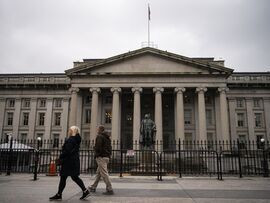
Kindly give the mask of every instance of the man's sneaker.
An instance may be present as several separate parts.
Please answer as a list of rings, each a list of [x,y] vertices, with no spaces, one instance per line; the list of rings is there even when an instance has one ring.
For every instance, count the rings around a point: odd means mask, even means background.
[[[114,191],[112,190],[108,191],[107,191],[102,194],[104,195],[114,195]]]
[[[50,201],[57,200],[62,200],[62,195],[57,193],[57,194],[49,198]]]
[[[90,192],[86,189],[83,193],[83,194],[80,198],[80,200],[82,200],[86,198],[90,195]]]
[[[91,186],[87,188],[89,189],[88,190],[91,192],[96,192],[96,188],[94,188]]]

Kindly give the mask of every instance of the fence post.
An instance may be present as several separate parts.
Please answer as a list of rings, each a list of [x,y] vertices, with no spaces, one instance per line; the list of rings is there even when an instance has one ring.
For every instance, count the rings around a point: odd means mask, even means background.
[[[9,152],[8,161],[7,174],[5,175],[10,175],[11,173],[12,158],[13,150],[12,151],[13,142],[13,138],[14,137],[10,136],[10,141]]]
[[[182,178],[181,167],[181,141],[179,137],[178,145],[178,149],[179,157],[178,155],[179,159],[179,165],[178,163],[179,171],[179,178]]]
[[[238,153],[238,157],[239,171],[239,178],[242,178],[242,172],[241,159],[240,146],[239,139],[237,139],[237,143]]]

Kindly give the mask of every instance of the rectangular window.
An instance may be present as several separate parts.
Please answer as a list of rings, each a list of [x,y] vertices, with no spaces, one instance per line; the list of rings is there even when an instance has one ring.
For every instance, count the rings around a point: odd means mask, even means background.
[[[40,99],[39,102],[39,107],[43,108],[46,107],[46,99]]]
[[[54,119],[54,125],[56,126],[60,126],[61,124],[61,113],[57,112],[56,114],[55,112]]]
[[[244,100],[242,99],[237,99],[236,102],[238,108],[243,108],[244,106]]]
[[[85,104],[90,104],[92,100],[92,97],[90,96],[86,96],[84,102],[85,100]]]
[[[239,139],[239,148],[242,149],[246,149],[247,140],[246,139],[246,135],[244,134],[240,134],[238,135]]]
[[[53,148],[58,148],[59,146],[59,136],[60,138],[59,134],[53,134]]]
[[[255,113],[255,127],[263,127],[263,122],[261,121],[263,121],[262,117],[262,113]]]
[[[192,133],[185,133],[184,148],[185,149],[192,149],[193,148],[193,144],[192,139],[193,141],[192,137]]]
[[[27,138],[27,133],[21,133],[20,139],[22,140],[26,140]]]
[[[105,103],[107,104],[111,104],[112,102],[112,96],[108,95],[110,96],[106,96],[105,99]]]
[[[253,100],[254,108],[260,108],[261,106],[261,99],[257,98],[256,98]]]
[[[209,127],[209,125],[213,125],[212,111],[213,110],[207,109],[206,112],[206,123]]]
[[[8,101],[7,102],[9,103],[6,105],[10,108],[14,108],[15,106],[15,99],[8,99]]]
[[[28,126],[29,120],[29,113],[23,113],[23,124],[24,126]]]
[[[37,133],[37,138],[40,137],[42,141],[43,139],[43,133]]]
[[[85,123],[90,123],[91,117],[91,110],[90,109],[86,109],[85,112]]]
[[[184,119],[185,125],[189,125],[192,124],[192,112],[189,108],[188,110],[184,110]]]
[[[105,110],[105,122],[106,124],[110,124],[112,119],[112,115],[111,110]]]
[[[39,113],[38,119],[39,117],[38,124],[40,126],[44,126],[45,120],[45,113]]]
[[[262,135],[256,135],[257,147],[259,149],[263,149],[263,144],[265,144],[261,142],[261,139],[265,137]]]
[[[23,99],[23,100],[22,104],[23,108],[29,108],[30,106],[30,99]]]
[[[237,126],[240,127],[244,127],[245,125],[245,120],[244,113],[237,113]]]
[[[205,104],[207,104],[211,105],[213,102],[212,101],[212,97],[208,96],[206,96],[205,99]]]
[[[214,144],[213,141],[213,133],[207,133],[207,139],[208,147],[207,145],[208,149],[213,149]]]
[[[57,108],[61,108],[62,106],[62,99],[55,99],[54,102],[54,107]]]
[[[8,126],[12,126],[13,124],[13,112],[8,112],[7,115],[7,124]]]

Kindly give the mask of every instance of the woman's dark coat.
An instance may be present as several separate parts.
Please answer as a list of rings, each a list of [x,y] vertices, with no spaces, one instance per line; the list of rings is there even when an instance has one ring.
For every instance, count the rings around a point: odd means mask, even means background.
[[[79,152],[81,140],[81,138],[79,134],[74,135],[76,136],[71,136],[67,139],[66,140],[62,148],[62,151],[59,158],[60,158],[62,164],[61,165],[60,175],[63,176],[76,176],[80,175],[80,165]]]

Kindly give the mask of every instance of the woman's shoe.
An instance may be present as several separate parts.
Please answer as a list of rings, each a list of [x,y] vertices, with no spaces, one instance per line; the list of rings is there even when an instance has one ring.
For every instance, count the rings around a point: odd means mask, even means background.
[[[83,195],[81,196],[80,200],[82,200],[86,198],[90,195],[90,192],[86,189],[87,190],[83,191]]]
[[[87,188],[89,189],[88,190],[91,192],[96,192],[96,188],[94,188],[91,186]]]
[[[62,200],[62,195],[57,193],[57,194],[49,198],[49,200],[52,200],[50,201],[55,200]]]

